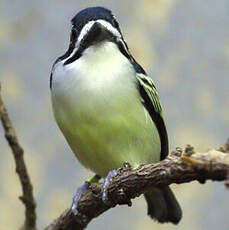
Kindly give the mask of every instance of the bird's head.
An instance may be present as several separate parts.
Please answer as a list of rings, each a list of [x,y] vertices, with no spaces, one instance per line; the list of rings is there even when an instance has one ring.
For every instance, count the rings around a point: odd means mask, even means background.
[[[105,8],[101,7],[90,7],[92,8],[87,8],[79,12],[72,20],[72,27],[70,39],[70,43],[69,48],[67,52],[64,56],[65,64],[71,63],[80,57],[85,50],[90,47],[97,45],[102,42],[107,41],[115,43],[119,49],[124,55],[129,57],[129,53],[128,48],[124,40],[117,21],[111,11]]]

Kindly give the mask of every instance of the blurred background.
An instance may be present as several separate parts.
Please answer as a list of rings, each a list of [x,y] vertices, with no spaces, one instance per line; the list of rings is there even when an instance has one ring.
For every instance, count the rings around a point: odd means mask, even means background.
[[[229,9],[229,0],[211,0],[205,1],[191,0],[187,1],[169,0],[143,0],[139,1],[121,0],[112,1],[60,0],[39,1],[31,0],[0,0],[0,79],[3,90],[3,97],[18,135],[19,139],[25,151],[25,157],[34,186],[34,190],[37,203],[38,225],[40,229],[46,226],[65,209],[70,206],[73,195],[78,187],[92,174],[81,166],[75,158],[58,128],[53,117],[50,99],[49,78],[51,67],[55,59],[64,53],[68,46],[70,30],[70,20],[81,9],[90,6],[104,6],[113,10],[121,26],[122,31],[133,55],[146,71],[153,78],[158,89],[167,122],[171,150],[178,146],[184,147],[188,143],[194,145],[197,150],[204,151],[212,147],[216,147],[225,142],[229,135]],[[105,230],[127,229],[140,230],[156,229],[161,230],[203,230],[216,229],[227,230],[229,226],[229,210],[228,193],[225,189],[223,183],[215,183],[209,182],[205,185],[194,183],[172,186],[183,209],[183,219],[177,227],[169,224],[161,225],[154,222],[147,217],[145,201],[141,198],[134,200],[132,208],[120,207],[110,210],[95,220],[88,226],[88,230],[96,229]],[[24,208],[18,198],[21,193],[21,188],[15,172],[15,167],[10,150],[4,138],[3,131],[0,126],[0,230],[11,230],[18,229],[24,221]]]

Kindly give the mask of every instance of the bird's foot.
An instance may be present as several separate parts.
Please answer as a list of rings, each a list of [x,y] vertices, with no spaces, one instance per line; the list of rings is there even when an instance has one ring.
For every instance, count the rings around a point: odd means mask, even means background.
[[[72,204],[71,209],[74,214],[75,215],[79,215],[79,213],[77,209],[77,206],[78,202],[82,195],[88,193],[90,190],[90,184],[87,180],[83,185],[78,188],[76,193],[73,199],[73,203]]]
[[[89,192],[90,192],[90,185],[93,183],[98,183],[101,178],[100,176],[96,174],[97,175],[95,175],[88,180],[81,186],[78,188],[76,193],[73,199],[73,200],[72,204],[71,209],[74,214],[75,215],[79,215],[79,213],[77,209],[77,205],[79,200],[80,200],[81,196]]]
[[[105,204],[109,206],[113,205],[112,204],[112,203],[108,196],[108,188],[113,179],[119,172],[124,173],[122,172],[131,170],[131,165],[128,163],[124,163],[122,168],[115,170],[110,171],[105,179],[104,183],[102,187],[102,199]],[[119,204],[126,204],[129,206],[133,205],[132,204],[131,199],[126,195],[124,190],[121,187],[118,192],[119,202]]]
[[[111,202],[109,201],[108,194],[108,189],[109,185],[112,180],[112,178],[116,176],[118,174],[119,170],[119,169],[117,170],[111,170],[106,177],[104,181],[104,183],[102,187],[102,198],[103,202],[107,205],[111,205]]]

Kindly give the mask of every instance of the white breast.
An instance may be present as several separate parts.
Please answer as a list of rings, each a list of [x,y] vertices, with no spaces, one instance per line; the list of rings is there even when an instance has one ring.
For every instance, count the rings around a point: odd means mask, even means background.
[[[117,47],[114,43],[110,42],[104,42],[94,46],[92,46],[85,50],[82,57],[81,57],[74,62],[70,64],[63,66],[64,59],[62,62],[57,63],[53,70],[53,86],[54,90],[62,90],[66,88],[72,87],[76,87],[80,90],[84,90],[84,88],[91,89],[89,90],[104,88],[108,83],[108,87],[115,82],[121,84],[126,82],[134,79],[135,72],[131,64],[127,58],[121,54]],[[114,84],[112,88],[116,86]]]

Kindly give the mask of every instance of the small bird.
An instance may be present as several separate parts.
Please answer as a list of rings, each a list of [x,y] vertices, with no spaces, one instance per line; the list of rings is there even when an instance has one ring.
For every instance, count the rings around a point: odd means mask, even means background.
[[[91,7],[80,11],[72,20],[72,26],[69,47],[65,54],[57,59],[53,66],[50,78],[51,95],[54,114],[57,123],[73,152],[82,165],[94,172],[95,176],[88,180],[78,190],[73,200],[72,211],[77,215],[77,202],[81,195],[89,189],[92,182],[98,182],[100,178],[106,178],[103,189],[103,201],[107,202],[106,186],[110,179],[126,161],[135,169],[141,164],[157,162],[164,159],[168,154],[168,139],[162,109],[154,83],[132,56],[121,32],[118,22],[110,10],[102,7]],[[169,222],[177,224],[182,216],[182,211],[169,186],[159,188],[153,187],[144,194],[148,207],[148,216],[162,223]]]

